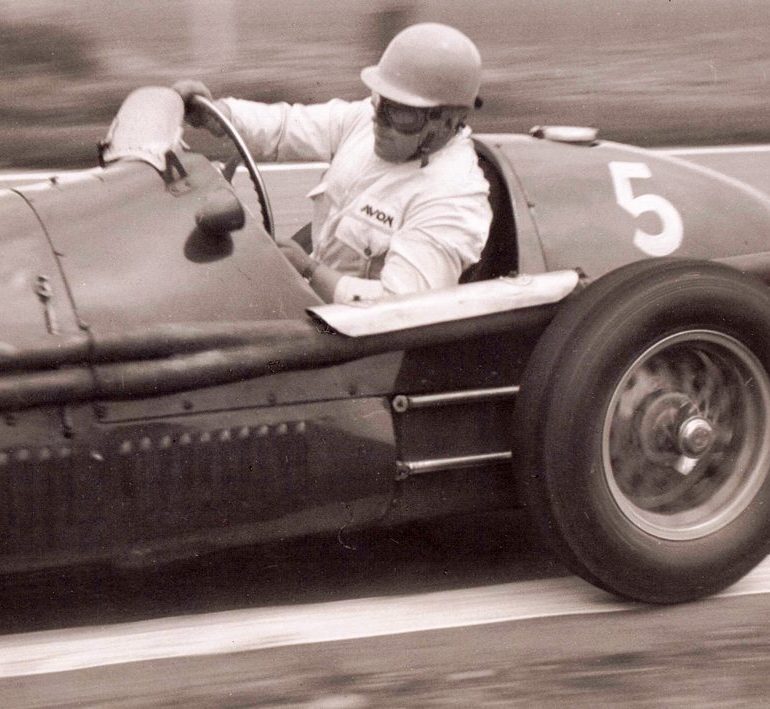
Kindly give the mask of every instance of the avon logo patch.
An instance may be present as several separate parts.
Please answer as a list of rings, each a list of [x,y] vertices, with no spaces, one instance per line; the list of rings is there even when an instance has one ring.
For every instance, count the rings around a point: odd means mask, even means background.
[[[394,222],[394,218],[386,213],[367,204],[361,208],[360,212],[375,219],[380,223],[386,226],[393,227]]]

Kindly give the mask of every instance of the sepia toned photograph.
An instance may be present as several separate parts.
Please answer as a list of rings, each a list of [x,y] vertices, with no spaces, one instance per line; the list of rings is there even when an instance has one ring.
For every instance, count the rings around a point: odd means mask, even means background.
[[[0,0],[0,707],[11,709],[78,707],[248,707],[322,709],[433,707],[759,707],[770,695],[770,202],[770,3],[760,0],[108,0]]]

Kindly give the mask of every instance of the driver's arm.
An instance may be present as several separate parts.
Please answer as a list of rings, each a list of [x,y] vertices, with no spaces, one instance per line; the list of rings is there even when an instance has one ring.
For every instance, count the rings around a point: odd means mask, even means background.
[[[282,161],[307,160],[330,161],[347,132],[360,120],[370,120],[369,101],[349,102],[337,99],[321,104],[304,105],[281,102],[270,104],[233,98],[223,98],[215,101],[216,107],[228,117],[245,140],[256,159],[264,161]],[[213,101],[211,91],[200,80],[184,79],[175,83],[172,88],[179,93],[185,103],[187,122],[196,127],[203,127],[216,134],[222,134],[217,122],[201,112],[189,101],[193,95],[201,95]]]
[[[343,277],[341,273],[312,258],[302,247],[290,238],[287,242],[277,242],[282,253],[297,271],[308,280],[309,284],[325,302],[333,302],[336,288],[338,283]]]
[[[392,237],[382,270],[378,279],[368,279],[344,275],[309,256],[294,242],[280,245],[282,251],[299,273],[307,278],[311,286],[325,302],[348,303],[374,301],[391,296],[456,286],[464,269],[478,261],[487,237],[491,220],[491,211],[485,192],[479,192],[425,200],[412,211],[402,227]]]
[[[249,146],[257,160],[278,162],[304,160],[329,162],[348,131],[361,119],[370,120],[368,101],[349,102],[335,98],[327,103],[310,105],[281,103],[268,104],[231,98],[217,100],[218,107],[223,107]]]

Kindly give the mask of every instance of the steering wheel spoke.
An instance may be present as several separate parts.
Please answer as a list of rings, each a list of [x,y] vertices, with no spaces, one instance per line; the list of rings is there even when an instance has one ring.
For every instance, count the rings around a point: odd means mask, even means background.
[[[238,166],[242,161],[241,157],[237,152],[223,164],[221,170],[223,177],[228,183],[232,183],[232,181]]]

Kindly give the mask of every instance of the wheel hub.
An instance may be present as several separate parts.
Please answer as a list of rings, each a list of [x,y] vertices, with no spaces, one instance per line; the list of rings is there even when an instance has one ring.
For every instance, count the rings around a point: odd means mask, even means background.
[[[698,412],[697,403],[684,393],[678,392],[659,392],[650,396],[640,412],[639,429],[640,444],[645,456],[650,462],[679,469],[676,459],[682,455],[690,459],[699,459],[709,451],[718,437],[716,428],[709,419]]]
[[[680,451],[685,455],[696,457],[703,455],[710,449],[716,438],[716,434],[714,428],[708,420],[700,416],[694,416],[684,421],[679,427],[678,435],[677,439]]]
[[[603,431],[603,462],[609,489],[621,512],[643,531],[664,539],[677,540],[700,538],[726,526],[748,505],[770,471],[770,441],[766,436],[770,414],[770,377],[757,357],[739,341],[716,331],[690,330],[664,338],[637,357],[619,381],[608,408]]]

